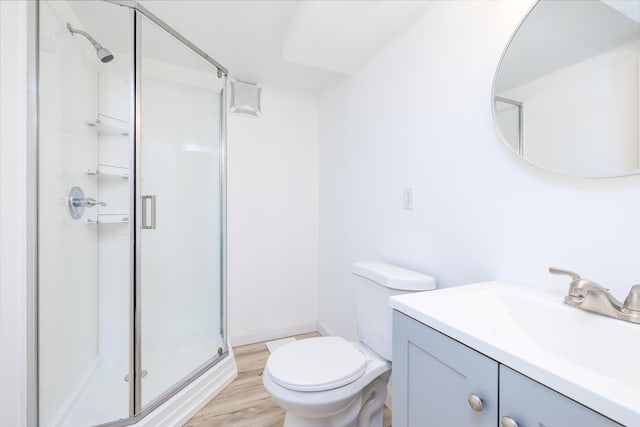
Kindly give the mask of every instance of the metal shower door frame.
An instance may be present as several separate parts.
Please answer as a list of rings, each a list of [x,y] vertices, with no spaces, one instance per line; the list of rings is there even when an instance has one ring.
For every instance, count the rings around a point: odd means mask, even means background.
[[[229,355],[227,336],[227,243],[226,126],[227,114],[226,107],[228,70],[136,1],[126,0],[101,0],[110,3],[129,8],[131,12],[131,24],[133,28],[131,45],[132,65],[130,73],[131,88],[130,145],[130,170],[135,179],[130,180],[130,217],[134,220],[129,222],[130,250],[130,339],[129,376],[134,379],[129,382],[129,417],[102,424],[97,427],[124,427],[140,421]],[[141,162],[140,116],[141,110],[140,76],[141,64],[141,26],[143,17],[159,27],[217,69],[218,78],[224,78],[221,93],[221,111],[219,171],[220,177],[220,252],[221,334],[227,347],[179,382],[142,408],[141,368],[141,247],[142,201],[139,195]],[[39,84],[40,80],[39,53],[39,2],[28,2],[28,78],[30,89],[27,102],[28,129],[27,134],[27,211],[33,213],[28,217],[27,242],[27,344],[27,426],[34,427],[39,425],[39,411],[38,392],[39,386],[38,301],[38,229],[39,105]]]
[[[141,188],[141,173],[142,150],[140,121],[141,113],[141,99],[142,23],[145,18],[159,27],[217,69],[218,77],[224,79],[221,97],[222,106],[226,106],[226,89],[228,70],[136,1],[106,1],[131,8],[134,12],[132,62],[132,97],[134,105],[131,118],[133,141],[130,154],[130,167],[135,178],[131,187],[130,217],[135,219],[130,225],[131,239],[132,267],[131,321],[133,326],[131,340],[132,381],[130,381],[130,419],[122,423],[109,423],[108,426],[128,425],[139,420],[153,411],[191,383],[229,354],[228,348],[162,394],[143,408],[142,401],[142,351],[141,347],[142,317],[142,308],[143,304],[141,291],[142,225],[144,223]],[[221,238],[221,292],[225,297],[221,299],[221,316],[225,321],[222,333],[226,341],[226,186],[226,108],[221,108],[220,161],[220,190]]]

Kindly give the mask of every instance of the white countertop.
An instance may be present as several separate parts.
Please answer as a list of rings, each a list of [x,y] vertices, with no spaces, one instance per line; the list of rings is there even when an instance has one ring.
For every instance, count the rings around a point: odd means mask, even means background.
[[[477,284],[395,296],[389,300],[393,308],[505,365],[626,426],[640,426],[640,324],[633,324],[571,307],[563,303],[562,295],[546,293],[506,282],[487,282]]]

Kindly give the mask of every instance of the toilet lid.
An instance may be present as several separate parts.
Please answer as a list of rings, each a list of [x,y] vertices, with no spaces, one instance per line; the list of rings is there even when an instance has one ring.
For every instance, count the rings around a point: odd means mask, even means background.
[[[267,362],[266,369],[273,381],[288,389],[298,391],[322,391],[340,387],[349,384],[363,375],[366,369],[367,360],[363,353],[340,337],[319,337],[301,340],[284,345],[272,353]]]

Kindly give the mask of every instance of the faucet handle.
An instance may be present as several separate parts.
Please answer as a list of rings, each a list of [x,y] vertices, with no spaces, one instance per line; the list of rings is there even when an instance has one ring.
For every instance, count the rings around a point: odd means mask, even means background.
[[[581,301],[589,291],[609,291],[609,289],[602,286],[597,283],[585,278],[581,278],[580,275],[574,272],[553,267],[549,267],[549,272],[553,274],[566,275],[573,279],[569,285],[569,289],[567,297],[575,301]],[[638,306],[640,311],[640,293]]]
[[[578,280],[582,277],[580,275],[574,272],[567,270],[554,267],[549,267],[549,273],[559,275],[565,275],[570,277],[574,280]]]
[[[627,311],[640,312],[640,283],[632,286],[627,297],[626,298],[623,305],[623,310]]]

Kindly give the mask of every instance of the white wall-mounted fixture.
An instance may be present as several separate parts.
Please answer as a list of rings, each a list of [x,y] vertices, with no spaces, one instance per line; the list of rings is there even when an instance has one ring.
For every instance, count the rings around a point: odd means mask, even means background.
[[[409,210],[413,210],[414,208],[414,187],[410,186],[411,187],[405,187],[403,190],[403,209]]]
[[[230,84],[231,88],[230,92],[231,96],[231,101],[230,108],[231,112],[258,117],[261,113],[261,87],[257,83],[236,79],[232,79]]]

